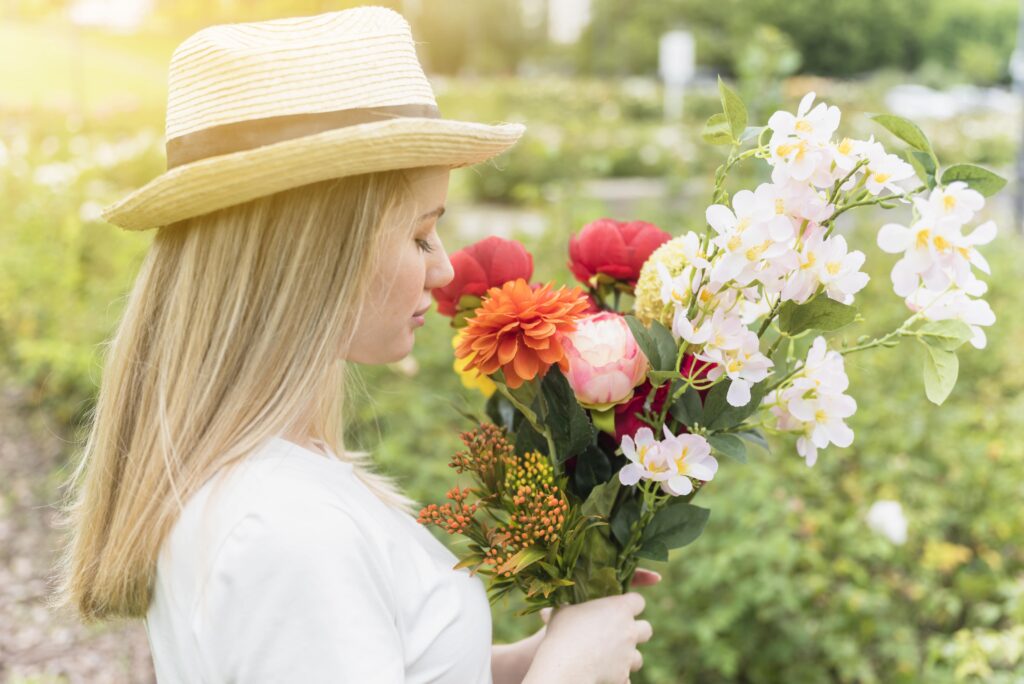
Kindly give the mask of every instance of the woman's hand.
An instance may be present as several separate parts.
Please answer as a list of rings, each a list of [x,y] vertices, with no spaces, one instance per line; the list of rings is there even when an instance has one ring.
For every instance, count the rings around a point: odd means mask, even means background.
[[[540,610],[541,620],[545,623],[542,628],[529,637],[508,646],[518,649],[519,666],[515,668],[516,674],[508,678],[498,679],[498,670],[494,668],[495,676],[495,684],[503,684],[503,682],[522,682],[525,675],[534,661],[538,650],[547,633],[547,626],[553,610],[551,607]],[[640,568],[636,570],[631,582],[631,587],[639,587],[650,586],[659,582],[662,578],[658,572]],[[633,621],[639,628],[638,643],[648,640],[652,631],[649,623],[645,620]],[[637,671],[642,665],[642,656],[634,649],[634,659],[630,664],[630,671]],[[538,671],[535,675],[551,676],[547,667],[543,673]],[[573,673],[570,677],[570,681],[579,681],[575,678],[581,673]],[[628,675],[624,681],[628,682]]]
[[[494,684],[521,684],[534,659],[547,631],[547,626],[553,609],[549,607],[542,609],[539,613],[544,625],[529,637],[507,644],[495,644],[492,649],[492,674]],[[654,571],[640,568],[635,571],[630,586],[639,588],[656,584],[661,580],[661,575]]]
[[[654,585],[662,579],[660,573],[642,568],[637,568],[631,582],[631,587],[641,587]],[[552,608],[548,607],[541,610],[540,615],[546,626],[551,614]],[[543,632],[545,628],[543,626],[534,636]]]

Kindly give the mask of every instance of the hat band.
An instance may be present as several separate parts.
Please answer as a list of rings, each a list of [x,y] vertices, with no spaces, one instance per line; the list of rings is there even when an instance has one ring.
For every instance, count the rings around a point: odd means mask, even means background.
[[[328,130],[388,119],[407,117],[440,118],[438,106],[430,104],[407,104],[367,108],[357,108],[323,112],[276,116],[229,123],[199,130],[169,139],[166,144],[167,169],[215,156],[248,150],[275,143],[316,134]]]

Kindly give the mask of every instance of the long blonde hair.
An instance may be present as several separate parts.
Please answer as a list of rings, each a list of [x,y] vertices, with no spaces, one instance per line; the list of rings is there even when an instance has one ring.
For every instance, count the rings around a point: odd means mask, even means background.
[[[59,526],[68,530],[57,568],[57,587],[49,600],[50,608],[73,607],[85,623],[117,617],[144,617],[149,607],[159,550],[188,498],[220,469],[233,467],[268,438],[299,424],[321,439],[339,459],[352,462],[354,472],[385,502],[410,514],[419,503],[403,494],[391,479],[372,471],[369,455],[344,449],[342,413],[346,368],[338,356],[354,332],[388,231],[412,229],[412,219],[394,213],[411,193],[406,171],[395,170],[330,180],[289,190],[158,229],[138,275],[117,330],[105,349],[105,366],[90,428],[66,487]]]

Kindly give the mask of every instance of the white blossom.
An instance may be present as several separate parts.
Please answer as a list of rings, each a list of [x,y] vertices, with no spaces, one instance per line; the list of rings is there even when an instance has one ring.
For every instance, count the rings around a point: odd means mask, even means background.
[[[777,111],[769,118],[768,126],[777,137],[793,137],[819,145],[827,144],[839,126],[841,115],[839,108],[835,106],[829,106],[820,101],[812,110],[812,105],[816,96],[815,92],[808,92],[800,101],[796,115],[783,111]]]
[[[877,236],[878,247],[889,253],[902,253],[902,257],[893,267],[891,277],[897,296],[908,297],[920,284],[931,291],[941,291],[953,284],[974,296],[983,294],[988,287],[974,275],[971,269],[972,265],[988,274],[989,265],[975,246],[993,241],[996,234],[996,225],[991,221],[982,224],[966,236],[961,234],[961,225],[951,220],[936,220],[929,201],[915,197],[915,202],[923,211],[921,218],[908,227],[897,223],[884,224]]]
[[[903,545],[907,539],[907,521],[902,509],[900,502],[892,500],[878,500],[873,503],[866,516],[867,525],[873,531],[885,537],[894,544]]]
[[[788,387],[777,389],[770,393],[765,401],[776,420],[777,430],[798,433],[797,450],[810,468],[816,463],[818,450],[832,444],[842,447],[850,446],[855,434],[844,421],[856,411],[856,401],[842,392],[849,386],[842,357],[838,352],[828,350],[824,337],[819,336],[814,341],[805,362],[801,364],[799,373]]]
[[[904,191],[897,183],[916,175],[913,167],[897,155],[887,153],[881,143],[875,142],[869,142],[864,145],[863,155],[869,161],[865,167],[865,187],[871,195],[878,196],[884,189],[896,194],[900,194]]]
[[[751,386],[765,379],[773,366],[773,362],[760,352],[758,335],[744,327],[740,337],[739,345],[731,349],[725,349],[708,344],[703,350],[695,355],[696,359],[713,362],[717,364],[706,374],[708,379],[714,381],[725,375],[731,380],[726,399],[731,406],[746,406],[751,400]]]
[[[968,325],[973,333],[970,343],[976,348],[981,349],[987,345],[986,335],[981,326],[988,326],[994,324],[996,317],[990,306],[985,300],[972,298],[963,290],[953,290],[945,292],[935,292],[919,289],[905,299],[908,308],[915,312],[923,310],[922,317],[930,321],[949,320],[958,320]]]
[[[711,481],[718,469],[717,460],[710,455],[710,445],[703,436],[688,434],[674,435],[667,426],[663,426],[664,440],[655,439],[652,429],[645,426],[637,430],[635,440],[626,434],[621,441],[622,452],[630,462],[618,471],[620,482],[625,485],[635,485],[641,478],[659,482],[662,490],[675,496],[689,494],[694,489],[690,477],[703,481]]]
[[[954,181],[944,188],[938,186],[932,190],[928,199],[929,213],[935,220],[944,219],[949,219],[960,225],[966,224],[974,217],[975,213],[981,210],[985,203],[984,197],[978,192],[969,188],[964,181]]]

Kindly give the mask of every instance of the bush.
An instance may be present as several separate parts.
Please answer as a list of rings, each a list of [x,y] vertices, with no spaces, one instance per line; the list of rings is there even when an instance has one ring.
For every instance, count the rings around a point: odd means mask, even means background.
[[[803,72],[844,77],[880,68],[914,69],[929,59],[959,69],[965,79],[989,84],[1003,79],[1014,44],[1018,9],[1015,0],[995,0],[983,4],[967,0],[834,0],[824,3],[813,0],[737,0],[709,3],[699,0],[667,0],[657,3],[638,3],[621,0],[595,0],[592,23],[578,47],[577,64],[582,73],[613,74],[656,74],[657,65],[657,36],[681,24],[693,30],[697,39],[699,63],[738,74],[740,59],[759,25],[772,25],[792,39],[803,58]]]

